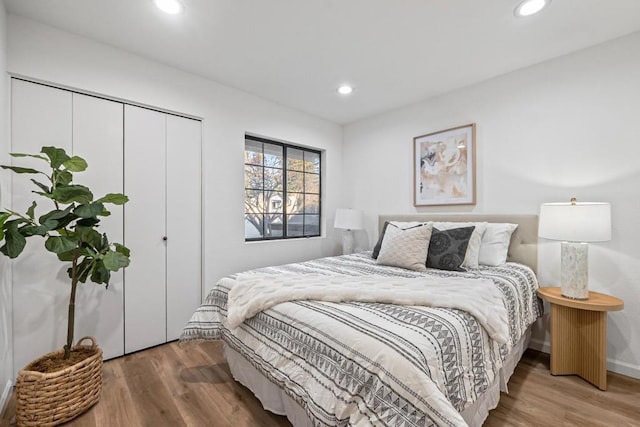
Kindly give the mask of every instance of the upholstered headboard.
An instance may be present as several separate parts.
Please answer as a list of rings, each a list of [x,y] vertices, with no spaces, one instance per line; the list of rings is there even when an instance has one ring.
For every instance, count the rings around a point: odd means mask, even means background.
[[[538,215],[518,215],[496,214],[412,214],[410,215],[380,215],[379,220],[378,229],[380,234],[385,221],[441,221],[464,222],[481,222],[510,223],[519,224],[512,236],[506,260],[521,263],[527,265],[537,272]]]

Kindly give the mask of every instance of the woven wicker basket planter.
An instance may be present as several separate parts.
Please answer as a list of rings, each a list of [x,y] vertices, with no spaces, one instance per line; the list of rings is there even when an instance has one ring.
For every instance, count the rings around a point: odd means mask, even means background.
[[[102,351],[97,345],[94,337],[85,337],[78,341],[74,349],[81,348],[95,350],[95,354],[69,367],[59,371],[50,373],[43,373],[29,370],[37,361],[32,362],[19,372],[16,384],[16,419],[18,426],[35,426],[44,427],[55,426],[66,422],[85,412],[93,405],[98,402],[102,388]],[[65,353],[64,350],[58,350],[42,357]],[[82,345],[83,340],[91,340],[91,345]]]

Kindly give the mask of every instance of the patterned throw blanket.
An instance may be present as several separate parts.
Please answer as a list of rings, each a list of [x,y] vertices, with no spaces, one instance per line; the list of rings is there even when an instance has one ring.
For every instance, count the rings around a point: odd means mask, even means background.
[[[486,267],[463,273],[434,270],[423,273],[377,265],[367,252],[256,270],[260,274],[310,274],[368,276],[489,279],[500,293],[507,311],[508,327],[508,344],[501,344],[490,338],[485,329],[475,317],[461,309],[362,302],[339,303],[319,301],[300,301],[280,303],[253,316],[232,331],[228,321],[228,296],[236,281],[224,279],[219,282],[185,328],[181,339],[223,339],[230,348],[243,355],[255,368],[280,387],[302,407],[316,426],[450,426],[465,425],[460,413],[480,396],[494,382],[509,348],[518,341],[529,325],[541,315],[541,306],[536,296],[537,280],[529,267],[511,263],[498,267]]]

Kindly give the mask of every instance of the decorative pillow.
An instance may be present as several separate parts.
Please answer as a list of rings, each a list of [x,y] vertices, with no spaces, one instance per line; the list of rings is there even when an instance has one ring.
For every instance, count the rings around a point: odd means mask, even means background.
[[[512,234],[519,225],[508,223],[489,223],[482,238],[479,256],[479,264],[483,265],[496,266],[501,265],[506,263],[507,254]]]
[[[406,229],[413,228],[417,226],[421,226],[427,224],[424,222],[411,222],[385,221],[381,232],[378,240],[373,250],[372,255],[373,260],[378,258],[384,236],[388,225],[392,224],[399,228],[404,230]]]
[[[458,271],[465,271],[461,266],[464,260],[468,245],[473,232],[475,228],[474,226],[444,230],[433,228],[428,250],[428,256],[426,262],[426,267],[443,270]]]
[[[487,222],[434,222],[433,227],[439,230],[448,230],[456,228],[475,226],[475,228],[472,234],[465,254],[465,258],[462,267],[467,268],[479,268],[479,255],[482,239],[488,224]]]
[[[376,244],[373,249],[372,256],[373,259],[377,259],[382,245],[383,239],[385,235],[387,227],[389,224],[388,220],[387,222],[386,220],[381,231],[379,238]]]
[[[423,224],[410,228],[404,230],[392,224],[388,224],[386,229],[377,260],[378,264],[405,268],[416,271],[426,271],[425,261],[426,262],[430,238],[432,233],[432,228],[430,224]]]

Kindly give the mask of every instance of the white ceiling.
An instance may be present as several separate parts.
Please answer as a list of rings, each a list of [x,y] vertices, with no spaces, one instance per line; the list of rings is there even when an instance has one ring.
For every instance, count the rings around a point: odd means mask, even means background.
[[[5,0],[8,11],[97,40],[305,112],[342,124],[400,107],[592,45],[640,30],[640,0],[554,0],[541,14],[527,18],[514,18],[513,11],[519,0],[183,0],[185,12],[177,16],[165,15],[154,7],[153,0]],[[350,97],[339,96],[335,89],[343,82],[350,82],[356,89]]]

